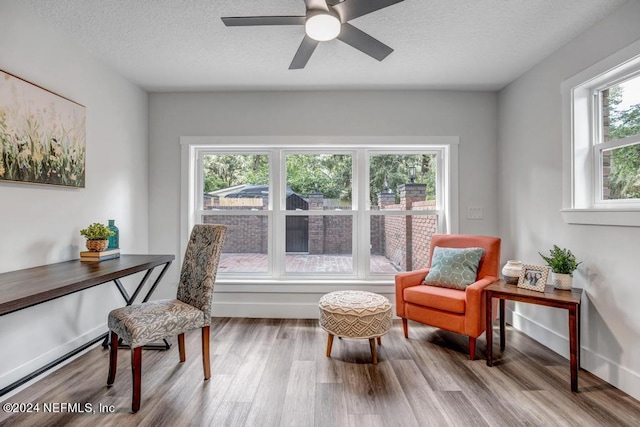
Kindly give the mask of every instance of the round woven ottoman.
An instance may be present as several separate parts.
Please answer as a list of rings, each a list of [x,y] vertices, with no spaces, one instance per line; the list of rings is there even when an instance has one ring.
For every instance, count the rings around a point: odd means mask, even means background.
[[[389,331],[392,323],[391,304],[386,297],[366,291],[345,290],[332,292],[322,296],[319,302],[320,318],[319,322],[322,329],[328,332],[328,338],[326,356],[330,357],[334,336],[349,338],[368,339],[370,344],[373,364],[377,364],[376,341],[381,344],[380,337]]]

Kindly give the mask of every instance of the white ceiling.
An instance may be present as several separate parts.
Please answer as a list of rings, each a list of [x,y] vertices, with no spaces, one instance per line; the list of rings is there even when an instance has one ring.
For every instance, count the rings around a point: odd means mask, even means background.
[[[498,90],[622,4],[626,0],[408,0],[351,21],[355,26],[396,50],[380,63],[338,40],[320,43],[304,70],[288,70],[289,65],[304,35],[304,26],[224,27],[221,16],[284,15],[305,15],[304,0],[22,0],[43,19],[131,81],[150,91],[241,90],[338,89],[443,89]]]

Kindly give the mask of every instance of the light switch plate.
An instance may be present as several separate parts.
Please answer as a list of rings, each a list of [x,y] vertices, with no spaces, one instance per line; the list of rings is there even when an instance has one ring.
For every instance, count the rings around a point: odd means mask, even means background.
[[[481,207],[468,207],[467,212],[467,219],[474,220],[478,220],[483,219],[483,208]]]

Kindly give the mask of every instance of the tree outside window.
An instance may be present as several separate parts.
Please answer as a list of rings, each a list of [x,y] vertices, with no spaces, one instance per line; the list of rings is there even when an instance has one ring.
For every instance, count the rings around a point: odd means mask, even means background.
[[[640,143],[631,141],[629,145],[624,144],[628,138],[640,135],[640,76],[633,78],[602,91],[603,113],[602,123],[603,127],[602,136],[604,142],[617,141],[616,147],[602,151],[602,198],[606,200],[629,199],[640,199]]]

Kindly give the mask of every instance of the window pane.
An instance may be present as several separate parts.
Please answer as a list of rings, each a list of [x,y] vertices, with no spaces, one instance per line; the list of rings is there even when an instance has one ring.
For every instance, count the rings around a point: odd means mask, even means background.
[[[640,76],[636,76],[617,85],[602,91],[603,130],[602,130],[604,142],[636,135],[640,135]]]
[[[309,155],[297,154],[286,155],[286,164],[287,184],[286,193],[286,210],[350,210],[352,205],[352,156],[341,154],[313,154]]]
[[[255,209],[262,210],[268,208],[269,188],[269,167],[267,155],[228,154],[220,155],[208,154],[203,157],[203,209],[235,209],[248,210]]]
[[[406,155],[384,154],[370,155],[370,182],[369,187],[370,201],[370,210],[408,210],[423,209],[428,205],[428,209],[433,209],[435,205],[436,193],[436,156],[432,154],[414,154]],[[426,200],[432,203],[425,204]]]
[[[371,232],[370,253],[370,263],[369,272],[374,273],[393,273],[426,268],[428,263],[428,253],[432,235],[437,232],[437,215],[412,215],[408,216],[386,215],[372,215],[370,223]]]
[[[290,273],[353,273],[352,241],[353,231],[353,220],[352,216],[336,215],[306,216],[295,216],[287,215],[286,220],[286,249],[285,272]]]
[[[640,144],[627,146],[608,150],[601,151],[602,191],[602,200],[608,200],[633,199],[640,199]]]
[[[264,215],[202,215],[202,223],[209,224],[221,224],[227,226],[227,232],[219,266],[219,272],[224,273],[257,272],[268,272],[268,217]]]

